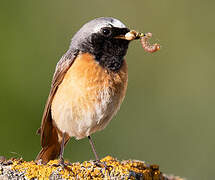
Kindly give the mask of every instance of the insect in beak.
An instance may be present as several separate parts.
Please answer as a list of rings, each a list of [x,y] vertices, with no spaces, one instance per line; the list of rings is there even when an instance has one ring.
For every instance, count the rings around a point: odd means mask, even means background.
[[[151,45],[148,40],[152,37],[152,33],[148,33],[144,34],[145,33],[140,33],[134,30],[132,30],[130,31],[124,35],[120,35],[115,37],[117,39],[122,39],[130,41],[140,39],[142,46],[146,52],[148,52],[152,53],[158,51],[160,49],[160,45],[156,43]]]

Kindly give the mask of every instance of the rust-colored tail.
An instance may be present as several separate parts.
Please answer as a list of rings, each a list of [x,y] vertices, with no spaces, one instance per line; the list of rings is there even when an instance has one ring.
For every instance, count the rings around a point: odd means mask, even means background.
[[[62,133],[58,130],[53,127],[52,132],[52,136],[48,138],[49,141],[44,145],[46,146],[42,146],[42,150],[39,153],[36,158],[36,160],[40,160],[41,159],[43,164],[45,164],[49,162],[51,160],[53,160],[59,157],[61,151],[62,137]],[[69,137],[66,133],[65,135],[64,146],[66,145],[70,138]]]
[[[36,160],[40,160],[41,159],[43,164],[45,164],[49,162],[50,160],[54,160],[54,159],[58,158],[58,157],[60,153],[60,145],[58,144],[53,144],[53,145],[42,148],[42,149],[37,156]]]
[[[46,119],[47,120],[43,122],[41,128],[38,129],[37,133],[41,135],[41,143],[42,149],[37,156],[35,160],[42,160],[42,163],[45,164],[51,160],[57,159],[60,154],[63,134],[55,125],[54,127],[51,116],[51,112],[49,111],[47,114]],[[64,141],[64,146],[66,145],[70,138],[67,134],[65,134]]]

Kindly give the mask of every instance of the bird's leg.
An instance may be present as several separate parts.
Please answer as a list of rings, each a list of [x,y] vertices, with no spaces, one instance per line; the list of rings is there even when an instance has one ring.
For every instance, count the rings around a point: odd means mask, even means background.
[[[108,171],[108,167],[106,163],[105,162],[101,162],[99,158],[95,149],[95,146],[92,140],[91,136],[88,136],[88,137],[91,147],[96,159],[96,165],[100,166],[100,168],[102,164],[103,168],[104,166],[106,170],[107,169]]]
[[[65,166],[64,161],[63,155],[64,151],[64,145],[65,137],[65,133],[63,133],[61,145],[61,148],[59,158],[59,163],[63,168]]]
[[[67,166],[64,162],[63,153],[64,153],[64,149],[65,137],[65,133],[63,133],[62,138],[61,146],[60,149],[59,160],[58,164],[53,164],[53,166],[57,167],[62,166],[60,167],[65,168]]]
[[[100,160],[96,152],[94,143],[93,142],[91,136],[88,136],[89,141],[93,152],[95,156],[97,162],[100,162]]]

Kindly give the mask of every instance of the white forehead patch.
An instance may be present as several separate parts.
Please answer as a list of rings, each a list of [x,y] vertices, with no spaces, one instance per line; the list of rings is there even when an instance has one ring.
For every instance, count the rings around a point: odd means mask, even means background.
[[[126,26],[120,21],[116,19],[112,18],[107,18],[109,19],[104,19],[96,24],[96,25],[93,29],[93,31],[94,33],[99,32],[101,28],[106,27],[113,27],[122,28],[126,28]]]
[[[112,19],[112,25],[115,27],[122,28],[126,28],[126,26],[120,21],[116,19]]]

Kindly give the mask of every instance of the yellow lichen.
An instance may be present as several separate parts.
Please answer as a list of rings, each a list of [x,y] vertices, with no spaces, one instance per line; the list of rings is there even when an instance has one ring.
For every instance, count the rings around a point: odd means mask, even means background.
[[[158,166],[147,166],[144,162],[128,160],[129,161],[119,161],[110,156],[106,156],[105,158],[101,159],[101,165],[99,165],[93,161],[85,161],[82,163],[70,163],[66,160],[65,164],[69,164],[64,168],[60,167],[62,166],[57,166],[59,160],[53,160],[45,165],[41,164],[37,164],[36,162],[32,161],[28,162],[24,161],[16,160],[13,161],[12,169],[17,170],[15,171],[23,172],[28,179],[36,178],[39,179],[47,179],[55,173],[65,179],[96,179],[98,180],[106,178],[107,179],[111,179],[111,177],[116,177],[126,179],[131,178],[129,179],[134,179],[134,176],[144,176],[145,179],[152,179],[152,177],[155,179],[162,177],[162,173],[159,171]],[[106,167],[103,165],[106,164]]]

